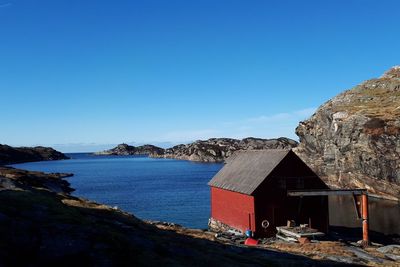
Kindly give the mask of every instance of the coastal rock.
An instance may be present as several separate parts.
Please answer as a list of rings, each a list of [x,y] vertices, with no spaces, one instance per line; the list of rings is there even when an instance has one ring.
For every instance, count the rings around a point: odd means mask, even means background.
[[[147,144],[148,145],[138,146],[131,146],[127,144],[123,143],[124,144],[120,144],[114,148],[107,150],[99,152],[95,152],[94,155],[151,155],[149,154],[156,155],[160,155],[164,154],[164,149],[156,146]]]
[[[300,123],[295,132],[300,137],[300,145],[294,151],[321,176],[331,187],[340,188],[367,188],[370,193],[384,196],[395,199],[400,199],[400,66],[392,68],[379,78],[366,81],[355,87],[340,94],[319,107],[315,114],[309,119]]]
[[[164,155],[149,155],[153,157],[160,157],[205,162],[222,162],[224,161],[237,150],[250,150],[273,149],[290,149],[297,146],[297,142],[287,138],[269,139],[265,139],[249,137],[241,140],[226,138],[213,138],[206,140],[201,140],[188,144],[181,144],[165,150]]]
[[[23,190],[32,188],[41,189],[45,189],[52,192],[68,194],[74,191],[70,186],[69,182],[62,179],[64,178],[74,176],[70,173],[46,173],[35,171],[30,171],[12,168],[13,167],[0,167],[0,190],[10,190],[23,189]]]
[[[27,162],[41,161],[50,160],[57,160],[70,159],[66,155],[49,147],[44,147],[40,146],[34,147],[13,147],[6,145],[0,145],[0,165],[13,164]]]

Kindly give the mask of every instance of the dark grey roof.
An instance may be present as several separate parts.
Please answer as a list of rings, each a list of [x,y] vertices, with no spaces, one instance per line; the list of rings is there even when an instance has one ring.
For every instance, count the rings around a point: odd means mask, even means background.
[[[218,172],[208,184],[208,185],[249,195],[251,195],[254,191],[265,179],[272,171],[286,156],[291,150],[271,149],[267,150],[258,150],[238,151],[228,158],[226,165]]]

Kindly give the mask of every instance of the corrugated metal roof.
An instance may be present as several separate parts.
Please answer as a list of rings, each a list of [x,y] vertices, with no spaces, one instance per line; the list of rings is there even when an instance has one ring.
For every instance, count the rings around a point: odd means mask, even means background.
[[[218,172],[208,184],[208,185],[249,195],[251,195],[254,191],[266,178],[272,171],[288,154],[290,150],[271,149],[267,150],[258,150],[238,151],[228,158],[227,162],[223,168]]]

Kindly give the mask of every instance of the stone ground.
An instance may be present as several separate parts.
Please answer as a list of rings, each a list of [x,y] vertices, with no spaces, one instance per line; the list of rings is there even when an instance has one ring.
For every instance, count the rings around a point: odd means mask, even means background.
[[[290,243],[273,238],[266,240],[256,248],[272,251],[288,253],[295,255],[304,256],[313,260],[330,261],[346,264],[352,264],[368,266],[400,266],[400,245],[394,245],[390,252],[394,253],[397,257],[393,258],[389,253],[383,253],[379,251],[389,246],[374,243],[369,247],[363,248],[356,243],[349,240],[331,241],[333,240],[323,240],[304,244],[294,243]],[[245,247],[242,245],[244,238],[239,243],[237,238],[229,238],[229,235],[218,235],[222,237],[216,237],[216,232],[205,231],[185,228],[178,225],[165,223],[152,223],[160,229],[171,231],[177,233],[224,244],[234,245],[240,247]],[[385,241],[390,242],[390,238]],[[330,239],[338,239],[334,237]]]

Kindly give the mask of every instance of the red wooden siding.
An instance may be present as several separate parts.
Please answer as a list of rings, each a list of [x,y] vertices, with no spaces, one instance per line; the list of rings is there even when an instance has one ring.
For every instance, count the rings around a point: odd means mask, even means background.
[[[238,229],[244,232],[248,229],[255,231],[254,201],[254,197],[252,196],[217,188],[215,187],[211,187],[211,217],[234,228]]]

